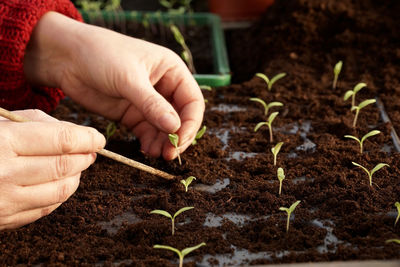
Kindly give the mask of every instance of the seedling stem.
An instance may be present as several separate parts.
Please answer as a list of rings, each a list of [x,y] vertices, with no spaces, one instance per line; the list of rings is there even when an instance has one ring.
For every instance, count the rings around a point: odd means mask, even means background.
[[[400,203],[398,202],[396,202],[395,205],[397,209],[397,215],[394,225],[395,227],[400,218]]]
[[[274,166],[276,166],[277,160],[277,156],[280,151],[281,148],[284,143],[285,142],[279,142],[279,143],[275,145],[276,146],[271,148],[271,152],[273,153],[274,159]]]
[[[285,178],[284,170],[280,167],[279,167],[277,171],[277,176],[280,184],[279,187],[279,195],[281,195],[282,183]]]

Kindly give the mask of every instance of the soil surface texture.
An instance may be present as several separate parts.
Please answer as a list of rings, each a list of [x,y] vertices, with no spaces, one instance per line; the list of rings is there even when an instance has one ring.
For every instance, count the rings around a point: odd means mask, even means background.
[[[296,262],[379,259],[400,259],[400,244],[384,242],[389,239],[400,238],[400,225],[394,225],[397,214],[395,202],[400,200],[400,155],[392,138],[392,125],[400,133],[400,30],[400,2],[396,0],[288,0],[276,2],[250,29],[229,31],[228,44],[233,74],[237,84],[203,92],[207,100],[204,124],[208,127],[205,135],[182,155],[182,166],[175,160],[171,162],[147,157],[140,152],[140,144],[131,133],[121,125],[109,141],[106,148],[180,177],[174,181],[167,181],[99,156],[94,164],[82,174],[80,187],[71,198],[50,215],[19,229],[0,232],[0,265],[89,266],[177,266],[177,256],[172,252],[153,248],[154,244],[168,245],[181,249],[205,242],[205,246],[189,254],[185,260],[185,266],[237,266],[241,264],[260,264]],[[85,110],[66,98],[53,114],[56,118],[95,127],[104,133],[109,121]],[[342,96],[360,82],[368,84],[356,96],[356,104],[377,97],[382,101],[392,124],[383,120],[377,105],[373,104],[361,109],[356,128],[352,127],[354,117],[350,100],[344,101]],[[171,223],[168,218],[150,213],[154,208],[174,213],[187,205],[195,208],[177,216],[175,236],[171,236]],[[275,83],[270,91],[263,80],[253,75],[260,71],[270,77],[282,71],[288,74]],[[280,112],[272,124],[274,141],[270,143],[268,127],[263,125],[256,133],[253,128],[260,122],[265,121],[272,112]],[[343,135],[353,135],[359,138],[374,129],[382,132],[364,141],[364,153],[360,154],[357,142]],[[258,97],[267,102],[278,101],[283,103],[283,107],[273,107],[266,116],[261,104],[250,101],[250,97]],[[357,162],[370,170],[380,163],[389,164],[373,174],[371,187],[366,172],[351,163]],[[297,200],[301,201],[291,216],[289,232],[285,232],[287,214],[279,207],[288,207]],[[340,60],[344,61],[337,88],[332,89],[333,67]],[[277,142],[284,142],[274,167],[271,149]],[[189,176],[196,176],[187,193],[179,180]],[[278,167],[283,167],[286,176],[279,196]]]

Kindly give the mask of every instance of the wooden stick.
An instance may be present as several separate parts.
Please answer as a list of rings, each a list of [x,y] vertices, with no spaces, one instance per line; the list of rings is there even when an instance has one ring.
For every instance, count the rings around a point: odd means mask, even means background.
[[[101,150],[97,152],[97,153],[101,155],[112,159],[143,171],[147,172],[151,174],[156,175],[165,179],[170,180],[175,178],[176,177],[172,175],[165,172],[146,165],[128,158],[116,153],[110,151],[105,149],[101,149]],[[15,122],[30,122],[31,120],[11,112],[7,110],[0,107],[0,116],[1,116]]]

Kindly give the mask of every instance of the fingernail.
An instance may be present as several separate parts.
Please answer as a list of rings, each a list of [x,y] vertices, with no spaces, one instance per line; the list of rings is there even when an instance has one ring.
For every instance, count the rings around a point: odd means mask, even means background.
[[[159,120],[159,124],[160,126],[165,132],[172,133],[178,130],[180,125],[179,124],[179,120],[174,114],[170,113],[165,113]]]
[[[95,133],[94,135],[95,141],[98,145],[98,150],[100,150],[104,148],[106,144],[106,140],[103,134],[102,134],[95,129]]]

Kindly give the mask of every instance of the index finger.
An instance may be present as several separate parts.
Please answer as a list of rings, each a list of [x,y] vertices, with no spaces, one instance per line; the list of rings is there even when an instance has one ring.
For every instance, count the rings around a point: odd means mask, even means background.
[[[175,65],[177,66],[168,70],[157,84],[156,87],[160,92],[162,94],[169,98],[172,104],[179,114],[181,121],[181,126],[177,132],[180,138],[179,146],[184,150],[193,140],[202,123],[205,107],[203,95],[197,83],[185,65],[183,63]]]

